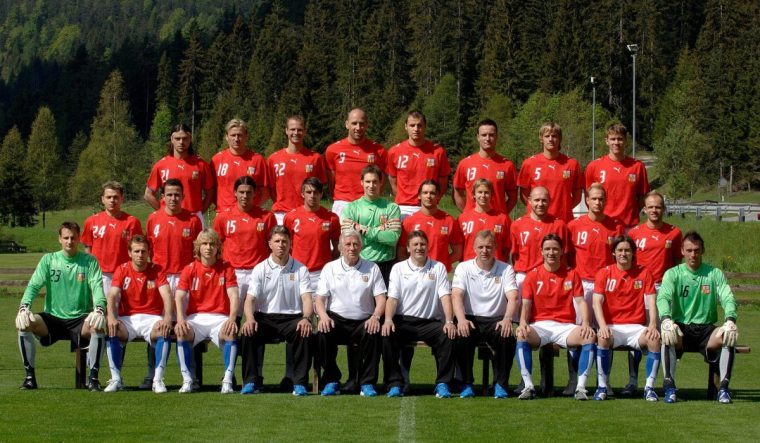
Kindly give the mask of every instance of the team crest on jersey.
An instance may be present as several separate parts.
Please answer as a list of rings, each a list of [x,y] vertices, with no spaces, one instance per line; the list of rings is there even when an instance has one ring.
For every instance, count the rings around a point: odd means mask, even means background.
[[[701,293],[705,295],[710,295],[711,291],[710,285],[708,284],[705,284],[701,285]]]
[[[326,222],[322,222],[322,231],[329,231],[331,223],[328,221],[324,221]]]
[[[635,173],[632,173],[628,174],[628,181],[632,183],[635,183],[636,181],[636,175]]]
[[[494,280],[496,284],[500,284],[501,282],[501,277],[497,276],[496,276]]]
[[[288,275],[288,280],[291,281],[295,281],[295,274],[293,273],[289,274]]]
[[[607,243],[611,245],[614,239],[614,237],[610,236],[608,236],[607,239]]]
[[[182,233],[182,237],[184,237],[186,238],[191,236],[191,229],[189,228],[183,228]]]
[[[635,280],[634,283],[634,289],[639,290],[643,288],[643,281],[641,280]]]
[[[668,249],[672,247],[672,240],[666,240],[665,243],[665,248]]]
[[[449,230],[448,226],[442,226],[440,231],[441,235],[447,235],[449,234]]]
[[[374,163],[375,161],[375,155],[373,154],[368,154],[367,159],[367,163]]]
[[[566,291],[568,291],[572,289],[572,281],[569,280],[565,280],[563,284],[563,289]]]
[[[563,170],[563,171],[562,175],[563,179],[569,179],[571,176],[571,171],[567,170]]]
[[[431,272],[431,273],[428,274],[428,279],[430,280],[434,280],[436,279],[435,274]]]
[[[496,171],[496,178],[497,180],[501,180],[504,179],[505,175],[504,171]]]
[[[199,172],[197,171],[192,171],[191,179],[195,180],[199,178]]]
[[[503,229],[502,225],[498,224],[497,223],[494,227],[494,233],[500,233],[504,230]]]
[[[362,279],[363,282],[367,283],[369,280],[369,276],[367,275],[362,275],[361,279]]]
[[[154,289],[155,287],[155,281],[153,280],[148,280],[147,283],[147,289]]]
[[[428,158],[426,162],[426,166],[429,167],[434,167],[435,165],[435,159],[433,158]]]
[[[263,232],[265,227],[265,226],[264,222],[258,222],[257,225],[256,230],[259,232]]]
[[[84,282],[85,280],[85,273],[81,272],[77,273],[77,281],[80,282]]]
[[[379,218],[379,220],[381,224],[385,224],[387,221],[388,220],[387,215],[381,215]]]
[[[255,175],[256,171],[256,170],[255,166],[248,166],[247,169],[247,174],[251,176]]]
[[[311,164],[306,164],[305,167],[305,172],[309,173],[313,172],[313,167],[315,167]]]
[[[219,276],[219,281],[218,285],[220,286],[224,286],[225,282],[225,278],[226,277],[222,276],[220,278]]]

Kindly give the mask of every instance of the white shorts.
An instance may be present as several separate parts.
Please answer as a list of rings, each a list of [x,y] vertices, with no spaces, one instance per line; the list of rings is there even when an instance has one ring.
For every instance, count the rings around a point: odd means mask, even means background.
[[[400,220],[403,222],[405,218],[406,218],[412,215],[420,210],[422,208],[419,206],[399,205],[401,215],[400,216]]]
[[[277,224],[281,226],[283,225],[284,215],[285,217],[286,212],[282,211],[276,211],[278,212],[274,212],[275,217],[277,221]]]
[[[195,335],[193,345],[194,346],[206,339],[210,339],[218,347],[220,347],[219,335],[222,325],[229,319],[226,315],[215,313],[198,313],[190,315],[187,319],[187,321],[191,326]]]
[[[141,336],[146,342],[152,345],[151,336],[152,331],[155,324],[163,318],[159,315],[147,314],[135,314],[130,316],[123,316],[118,318],[126,328],[128,336],[128,341],[132,341]]]
[[[235,269],[235,272],[238,284],[239,292],[239,296],[240,302],[238,311],[237,316],[240,317],[243,315],[244,309],[244,303],[247,295],[249,284],[249,279],[253,269]]]
[[[102,284],[105,295],[107,296],[112,284],[113,273],[109,273],[103,272],[102,275]]]
[[[541,321],[538,321],[530,325],[536,332],[540,339],[540,347],[550,343],[554,343],[564,348],[567,348],[567,338],[574,329],[578,327],[577,325],[569,323],[561,323],[550,320],[545,320]]]
[[[582,285],[584,293],[584,298],[589,310],[589,325],[593,328],[597,327],[597,323],[594,315],[593,306],[594,281],[582,279]],[[576,324],[579,325],[582,323],[582,318],[581,314],[580,301],[577,297],[573,299],[576,315]]]
[[[343,219],[342,216],[342,213],[349,202],[348,201],[338,200],[334,200],[332,208],[332,212],[336,214],[342,222]]]
[[[646,331],[646,327],[638,324],[623,324],[619,325],[608,325],[609,328],[612,335],[613,343],[613,348],[618,347],[626,346],[638,350],[642,350],[639,344],[639,340],[642,334]]]

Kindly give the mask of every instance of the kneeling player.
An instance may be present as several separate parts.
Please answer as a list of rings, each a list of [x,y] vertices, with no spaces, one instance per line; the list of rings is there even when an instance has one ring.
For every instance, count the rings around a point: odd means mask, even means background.
[[[196,260],[184,268],[181,274],[175,297],[177,317],[175,332],[177,336],[177,350],[183,382],[179,392],[184,393],[192,392],[193,381],[191,364],[192,360],[192,348],[205,339],[211,339],[215,345],[222,350],[225,370],[221,391],[222,394],[233,393],[233,379],[237,350],[237,329],[236,317],[239,301],[237,281],[234,269],[221,260],[221,244],[218,234],[212,229],[207,228],[200,232],[194,243],[194,252]]]
[[[143,235],[135,235],[130,240],[128,246],[129,261],[118,266],[113,275],[112,284],[108,294],[108,325],[107,352],[111,374],[111,378],[104,392],[116,392],[123,388],[121,371],[126,343],[141,336],[151,347],[155,347],[155,374],[153,380],[153,392],[166,393],[163,376],[170,347],[170,337],[172,322],[172,295],[166,276],[158,265],[150,263],[150,245]]]
[[[522,289],[522,307],[519,327],[517,331],[517,357],[525,387],[519,397],[521,399],[533,399],[535,394],[532,378],[532,358],[531,349],[554,343],[564,348],[581,346],[578,380],[575,395],[576,400],[587,400],[585,385],[588,374],[594,361],[595,347],[595,334],[590,325],[590,312],[585,300],[580,278],[575,271],[566,267],[562,260],[562,239],[555,234],[548,234],[542,239],[541,248],[543,263],[527,273]],[[575,325],[576,317],[574,304],[580,307],[582,321],[580,326]],[[531,317],[533,322],[529,324]]]
[[[658,399],[653,387],[660,361],[660,340],[657,325],[657,309],[655,303],[656,292],[652,275],[646,268],[635,264],[635,244],[629,236],[617,236],[612,243],[613,255],[616,263],[603,268],[596,272],[593,299],[593,308],[599,327],[597,338],[598,342],[597,365],[599,376],[599,384],[593,400],[605,400],[607,396],[607,384],[612,363],[610,350],[618,347],[627,346],[636,350],[647,349],[648,353],[646,368],[647,374],[644,398],[655,403]],[[645,298],[650,311],[648,327],[644,302]]]

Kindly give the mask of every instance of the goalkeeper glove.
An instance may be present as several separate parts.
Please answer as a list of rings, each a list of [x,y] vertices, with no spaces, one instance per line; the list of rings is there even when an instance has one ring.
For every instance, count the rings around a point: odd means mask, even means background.
[[[29,304],[24,303],[20,305],[18,313],[16,319],[16,328],[19,330],[24,330],[28,328],[34,319],[34,315],[29,308]]]
[[[106,326],[106,320],[103,308],[99,306],[97,306],[94,311],[87,316],[86,320],[90,327],[96,330],[104,330]]]
[[[724,324],[719,330],[717,335],[722,337],[723,341],[722,343],[724,347],[734,347],[738,338],[738,330],[736,325],[734,321],[730,320],[726,320]]]
[[[666,346],[672,346],[677,344],[678,337],[683,335],[679,328],[677,324],[673,322],[671,318],[668,318],[662,321],[661,330],[662,343]]]

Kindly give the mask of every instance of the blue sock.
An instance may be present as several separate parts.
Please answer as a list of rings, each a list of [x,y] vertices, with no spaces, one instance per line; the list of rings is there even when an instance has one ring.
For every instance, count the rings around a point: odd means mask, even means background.
[[[597,348],[597,361],[598,383],[599,387],[606,388],[608,383],[609,376],[611,368],[610,350],[605,348]]]
[[[237,349],[238,349],[236,340],[229,341],[223,341],[223,357],[224,361],[225,371],[223,382],[231,383],[234,375],[234,371],[237,354]]]
[[[585,390],[586,381],[591,368],[593,365],[595,358],[595,354],[596,344],[584,344],[581,350],[579,364],[577,390]]]
[[[525,388],[534,388],[532,381],[532,350],[529,343],[526,341],[518,341],[516,345],[516,354],[518,366],[520,369]]]
[[[191,370],[192,362],[192,347],[189,341],[179,340],[177,342],[177,354],[180,368],[184,383],[185,382],[192,382],[192,374]]]
[[[155,367],[154,381],[163,379],[165,368],[167,363],[172,341],[162,336],[157,338],[155,345],[155,360],[154,369]]]
[[[661,359],[661,352],[653,352],[649,351],[648,354],[646,364],[647,377],[646,380],[646,387],[653,388],[657,373],[658,372]]]
[[[114,336],[110,336],[106,338],[107,346],[107,354],[109,362],[109,367],[111,374],[111,378],[114,380],[120,380],[122,379],[120,371],[122,367],[123,359],[122,345],[118,337]]]

